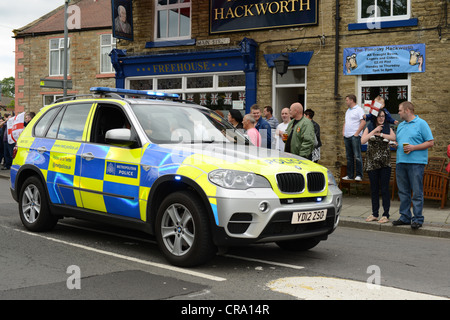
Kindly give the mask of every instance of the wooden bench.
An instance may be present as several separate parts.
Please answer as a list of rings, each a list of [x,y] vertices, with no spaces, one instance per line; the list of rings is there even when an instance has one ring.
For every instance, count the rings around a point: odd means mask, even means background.
[[[444,170],[446,161],[446,158],[442,157],[430,157],[428,163],[425,168],[424,173],[423,186],[424,199],[436,200],[440,200],[440,208],[442,209],[445,207],[448,197],[450,174]]]
[[[438,172],[443,172],[446,160],[444,157],[429,157],[428,162],[429,163],[425,166],[425,170],[437,171]]]
[[[440,200],[440,208],[442,209],[446,206],[448,190],[449,186],[450,174],[436,171],[429,170],[425,170],[424,173],[423,183],[424,185],[423,189],[424,199],[436,200]]]
[[[370,185],[370,181],[367,172],[363,171],[363,177],[362,181],[350,180],[342,180],[343,177],[347,176],[347,165],[345,164],[340,167],[340,177],[339,188],[341,189],[346,188],[350,194],[350,189],[351,185],[359,185],[357,184],[366,185]],[[391,157],[391,173],[389,185],[392,187],[391,195],[391,199],[394,199],[397,186],[396,183],[396,177],[395,172],[396,160],[395,155]],[[363,154],[362,159],[364,164],[365,160],[365,154]]]

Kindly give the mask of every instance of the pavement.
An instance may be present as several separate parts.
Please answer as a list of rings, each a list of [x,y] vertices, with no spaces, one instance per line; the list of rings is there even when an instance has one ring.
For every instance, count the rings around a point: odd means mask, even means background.
[[[370,195],[361,194],[355,195],[351,195],[344,194],[339,226],[344,227],[356,228],[384,232],[390,232],[395,233],[444,238],[450,239],[450,199],[444,208],[440,210],[440,201],[426,200],[425,199],[423,213],[425,219],[422,227],[414,231],[410,226],[393,226],[391,222],[396,220],[400,217],[399,210],[400,203],[397,199],[391,200],[390,213],[390,222],[383,224],[376,222],[365,222],[365,220],[371,213],[371,200]],[[0,179],[9,180],[10,170],[0,170]],[[380,200],[380,207],[382,208],[381,198]]]

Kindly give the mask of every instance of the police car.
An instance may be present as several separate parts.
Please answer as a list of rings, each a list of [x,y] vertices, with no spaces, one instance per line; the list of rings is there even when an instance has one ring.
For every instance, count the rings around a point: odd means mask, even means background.
[[[306,250],[312,248],[334,231],[338,224],[342,201],[342,195],[331,173],[326,168],[298,156],[253,146],[246,137],[210,109],[197,105],[173,100],[177,95],[135,90],[96,87],[91,89],[92,95],[67,99],[45,107],[33,119],[20,136],[14,151],[14,160],[11,169],[11,194],[18,204],[21,221],[27,229],[38,232],[52,229],[60,218],[72,217],[137,229],[154,235],[162,252],[169,262],[175,265],[187,267],[204,263],[214,256],[218,248],[234,245],[275,242],[282,248],[293,250]]]

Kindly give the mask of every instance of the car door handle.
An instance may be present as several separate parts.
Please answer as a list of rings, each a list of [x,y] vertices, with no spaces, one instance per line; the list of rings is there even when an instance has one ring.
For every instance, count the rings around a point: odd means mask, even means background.
[[[81,154],[81,157],[86,160],[89,161],[94,159],[94,155],[90,152],[86,153]]]
[[[44,146],[40,147],[39,148],[38,146],[37,151],[42,154],[46,152],[47,150],[48,149]]]

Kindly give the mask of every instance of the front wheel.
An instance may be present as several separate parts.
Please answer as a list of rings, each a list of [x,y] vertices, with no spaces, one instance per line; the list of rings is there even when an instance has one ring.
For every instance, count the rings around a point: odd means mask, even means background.
[[[22,187],[19,196],[19,212],[22,223],[29,230],[38,232],[51,230],[56,224],[58,219],[51,214],[49,208],[45,189],[40,179],[34,176],[27,178]]]
[[[159,208],[156,218],[156,227],[155,234],[160,248],[169,262],[175,265],[185,267],[190,267],[204,263],[213,257],[216,251],[215,247],[212,240],[207,213],[202,202],[193,193],[184,191],[174,193],[166,197]]]

